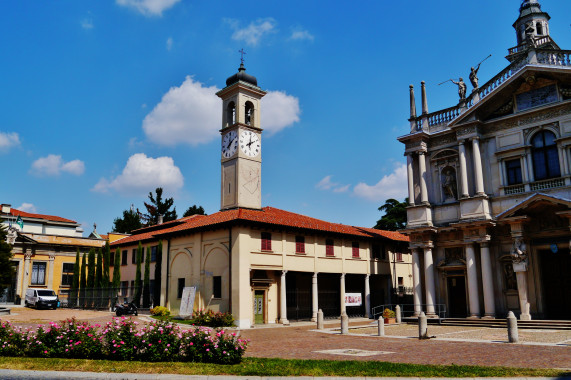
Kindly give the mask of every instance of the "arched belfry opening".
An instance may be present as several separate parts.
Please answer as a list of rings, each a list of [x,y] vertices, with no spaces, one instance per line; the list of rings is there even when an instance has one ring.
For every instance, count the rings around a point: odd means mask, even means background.
[[[254,125],[254,106],[252,102],[248,101],[245,104],[245,124],[248,125]]]
[[[227,120],[226,126],[230,126],[235,124],[236,122],[236,107],[235,103],[232,101],[228,103],[227,110],[226,120]]]

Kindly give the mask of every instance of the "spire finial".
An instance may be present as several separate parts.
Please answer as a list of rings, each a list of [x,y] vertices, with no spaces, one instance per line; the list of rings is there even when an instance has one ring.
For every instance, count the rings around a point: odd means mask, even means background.
[[[246,53],[243,48],[241,49],[237,52],[241,53],[241,66],[243,66],[244,62],[244,56]]]

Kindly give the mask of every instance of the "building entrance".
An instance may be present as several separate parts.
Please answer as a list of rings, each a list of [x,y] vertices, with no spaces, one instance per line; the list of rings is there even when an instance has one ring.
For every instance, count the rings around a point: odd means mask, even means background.
[[[543,301],[546,319],[567,319],[571,318],[571,275],[571,255],[569,249],[560,249],[555,253],[550,250],[543,250],[539,251],[540,261],[540,269],[542,281],[543,295]]]
[[[454,318],[467,318],[467,306],[465,278],[464,276],[451,276],[447,278],[448,305],[448,316]]]
[[[265,322],[264,319],[264,291],[262,290],[255,290],[254,299],[254,320],[255,324],[262,324]]]

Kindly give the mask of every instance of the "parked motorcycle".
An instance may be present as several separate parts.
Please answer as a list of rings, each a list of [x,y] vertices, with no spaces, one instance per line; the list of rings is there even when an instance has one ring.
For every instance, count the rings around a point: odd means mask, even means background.
[[[127,302],[125,299],[125,302],[121,304],[121,303],[117,302],[115,306],[115,310],[116,316],[121,317],[119,316],[126,315],[133,315],[137,316],[138,314],[138,309],[136,305],[132,302]]]

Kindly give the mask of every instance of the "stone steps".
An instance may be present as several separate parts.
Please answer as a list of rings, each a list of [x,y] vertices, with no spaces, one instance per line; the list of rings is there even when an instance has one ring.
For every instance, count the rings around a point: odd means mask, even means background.
[[[428,319],[428,324],[434,324],[454,326],[482,327],[499,328],[507,328],[507,323],[506,319],[481,319],[459,318],[445,318],[441,319],[435,318],[437,319]],[[518,328],[523,329],[546,329],[567,330],[571,330],[571,321],[567,320],[540,320],[522,321],[518,320]],[[417,319],[415,318],[403,318],[403,321],[411,323],[416,323]]]

